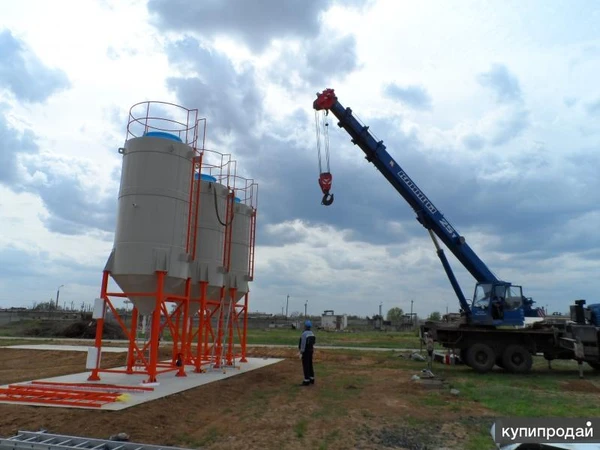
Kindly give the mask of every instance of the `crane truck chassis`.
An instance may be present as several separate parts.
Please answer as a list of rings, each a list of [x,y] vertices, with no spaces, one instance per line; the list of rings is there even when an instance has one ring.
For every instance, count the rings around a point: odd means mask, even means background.
[[[487,373],[497,366],[511,373],[526,373],[531,370],[534,356],[540,354],[547,360],[549,368],[552,360],[574,360],[578,362],[580,377],[582,377],[583,362],[600,372],[600,327],[597,323],[600,319],[600,305],[585,306],[585,300],[577,300],[570,307],[570,319],[547,318],[526,327],[509,329],[472,326],[460,321],[453,323],[438,321],[426,321],[420,328],[421,334],[429,333],[435,342],[459,355],[461,361],[479,373]]]
[[[578,362],[580,376],[584,376],[581,365],[585,362],[595,370],[600,370],[600,304],[585,305],[585,300],[577,300],[570,307],[570,320],[546,318],[529,326],[523,326],[525,317],[536,316],[532,299],[523,296],[521,287],[499,279],[494,275],[438,209],[386,150],[386,146],[372,135],[368,127],[360,123],[354,116],[351,109],[341,105],[333,89],[327,89],[318,94],[313,103],[313,110],[331,113],[339,120],[338,125],[350,135],[352,143],[363,151],[368,162],[372,163],[414,210],[418,220],[428,231],[447,276],[458,298],[461,309],[461,320],[457,323],[427,321],[421,328],[422,336],[428,332],[433,340],[444,347],[458,352],[460,359],[477,372],[485,373],[498,366],[511,373],[528,373],[531,369],[534,355],[542,354],[549,364],[554,360],[574,360]],[[465,297],[437,239],[442,241],[477,281],[473,298],[470,304]],[[327,173],[328,183],[324,187],[320,181],[324,194],[328,196],[331,188],[331,174]],[[329,207],[334,202],[332,197],[330,202],[321,202]]]

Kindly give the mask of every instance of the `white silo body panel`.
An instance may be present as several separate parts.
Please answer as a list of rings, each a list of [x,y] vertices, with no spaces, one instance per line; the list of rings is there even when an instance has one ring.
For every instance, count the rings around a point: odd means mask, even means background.
[[[202,174],[200,182],[200,195],[196,241],[196,252],[195,259],[192,265],[192,298],[197,299],[201,296],[199,281],[208,282],[206,300],[220,300],[221,287],[225,285],[223,265],[225,226],[221,223],[226,223],[228,188],[218,182],[212,177]]]
[[[250,236],[251,218],[253,210],[250,206],[236,202],[234,208],[234,215],[232,227],[231,266],[227,281],[228,287],[237,289],[235,301],[243,297],[249,290],[249,266],[250,244]]]
[[[123,159],[114,247],[105,268],[124,292],[155,292],[157,288],[156,270],[166,270],[164,293],[182,296],[185,292],[185,281],[189,275],[189,265],[186,250],[187,227],[193,151],[189,146],[179,141],[162,137],[143,137],[128,139],[123,150]],[[135,297],[130,299],[143,315],[153,312],[156,299],[152,297]]]

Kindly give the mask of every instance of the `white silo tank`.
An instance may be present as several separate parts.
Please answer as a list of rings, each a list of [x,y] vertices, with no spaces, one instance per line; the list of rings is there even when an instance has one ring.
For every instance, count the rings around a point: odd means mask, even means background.
[[[223,263],[225,234],[225,228],[227,209],[227,200],[228,188],[217,182],[216,178],[206,174],[195,175],[200,178],[200,196],[196,235],[196,253],[191,269],[192,286],[191,291],[192,299],[198,300],[201,294],[199,282],[208,282],[206,300],[220,300],[221,289],[225,284]]]
[[[227,288],[236,288],[236,295],[233,301],[237,301],[245,295],[249,290],[249,262],[251,238],[251,224],[253,208],[240,202],[237,197],[234,206],[234,213],[232,227],[231,258],[230,270],[227,279]]]
[[[105,268],[124,293],[143,292],[154,293],[157,289],[156,271],[166,271],[163,292],[173,295],[183,295],[185,291],[185,282],[189,275],[189,264],[186,249],[190,183],[192,175],[192,159],[195,151],[174,135],[160,132],[153,132],[127,141],[124,148],[119,150],[123,157],[120,191],[118,201],[118,212],[114,246]],[[155,309],[156,297],[129,297],[142,315],[148,315]]]

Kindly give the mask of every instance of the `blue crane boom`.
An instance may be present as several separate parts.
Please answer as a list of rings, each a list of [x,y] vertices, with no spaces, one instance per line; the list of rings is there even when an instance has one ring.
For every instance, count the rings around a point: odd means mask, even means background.
[[[436,247],[438,255],[466,316],[476,323],[492,325],[521,325],[523,321],[523,305],[527,300],[522,295],[520,286],[513,286],[509,283],[498,279],[475,253],[461,236],[439,210],[387,151],[383,141],[377,141],[369,131],[369,127],[362,124],[355,118],[350,108],[343,107],[337,98],[333,89],[327,89],[318,95],[312,106],[317,111],[323,110],[332,113],[339,121],[338,126],[344,129],[352,137],[351,142],[359,147],[365,153],[367,161],[373,164],[414,210],[418,220],[428,231]],[[478,282],[472,306],[468,303],[441,248],[434,237],[439,238]],[[495,296],[500,299],[502,313],[495,318],[490,314],[491,307],[490,300]],[[489,308],[480,300],[487,296]]]

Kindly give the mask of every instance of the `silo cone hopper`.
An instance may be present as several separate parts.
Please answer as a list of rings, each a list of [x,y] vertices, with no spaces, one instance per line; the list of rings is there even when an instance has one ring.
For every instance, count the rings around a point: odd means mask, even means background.
[[[156,304],[156,296],[149,296],[158,291],[158,274],[133,274],[124,270],[118,270],[122,267],[131,267],[128,263],[128,255],[131,254],[121,247],[112,251],[104,269],[110,273],[111,277],[123,292],[127,294],[140,293],[145,293],[149,295],[141,296],[129,295],[128,297],[141,315],[150,315],[155,310]],[[150,258],[154,265],[155,271],[163,271],[167,272],[163,279],[163,288],[162,290],[165,295],[176,295],[183,296],[185,293],[185,280],[180,276],[170,276],[168,270],[169,250],[165,249],[152,249],[153,257]]]

